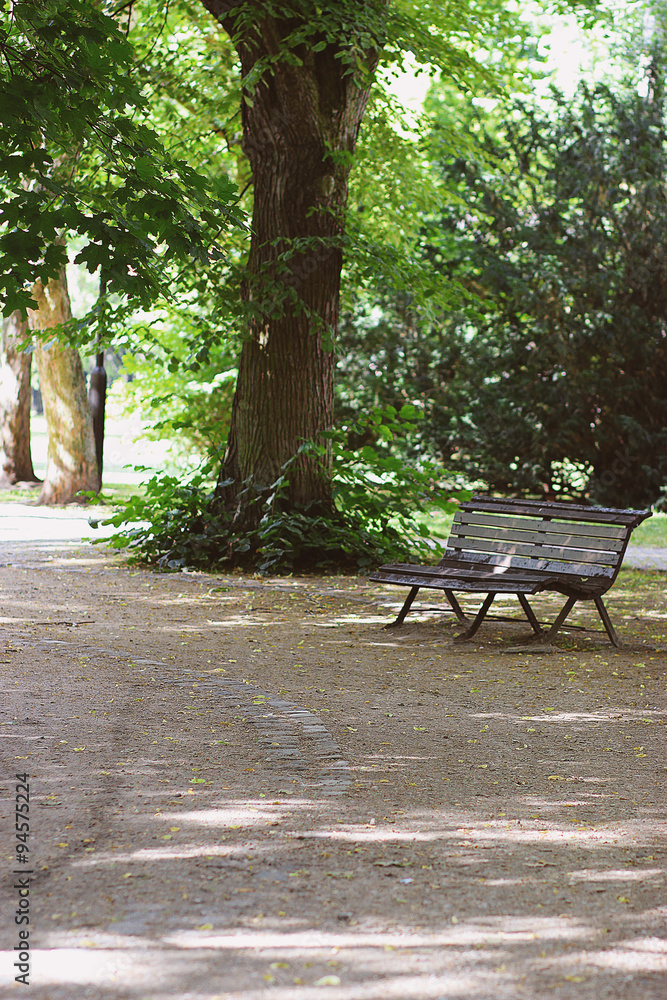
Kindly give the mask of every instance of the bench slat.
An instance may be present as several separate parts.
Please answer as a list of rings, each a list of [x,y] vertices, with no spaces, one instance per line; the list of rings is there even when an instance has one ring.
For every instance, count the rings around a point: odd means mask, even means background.
[[[389,570],[394,573],[405,572],[417,572],[423,574],[425,578],[429,577],[442,578],[462,578],[487,582],[515,582],[533,585],[536,580],[543,581],[545,577],[545,573],[513,568],[497,567],[493,564],[483,566],[478,563],[467,563],[459,558],[453,557],[436,566],[421,566],[413,564],[388,564],[379,568],[375,574]]]
[[[464,524],[453,522],[450,535],[459,538],[502,538],[509,541],[526,542],[536,545],[550,545],[592,551],[599,550],[609,552],[620,552],[624,545],[624,538],[604,538],[585,536],[578,533],[559,533],[551,531],[521,530],[513,528],[501,532],[496,526],[487,526],[480,524]]]
[[[371,575],[370,579],[375,582],[391,583],[433,589],[442,589],[475,593],[486,593],[490,591],[514,594],[518,593],[533,594],[541,589],[541,581],[535,578],[517,579],[507,579],[502,575],[487,574],[483,576],[472,574],[468,577],[458,577],[453,569],[451,572],[427,573],[418,565],[400,567],[384,567]]]
[[[606,585],[606,575],[599,578],[595,575],[590,575],[590,567],[586,567],[586,575],[575,575],[551,571],[546,573],[540,569],[519,567],[515,565],[509,566],[492,562],[484,564],[485,555],[477,554],[472,561],[465,560],[466,553],[452,554],[445,558],[436,568],[443,573],[469,578],[478,578],[485,581],[497,579],[524,582],[537,581],[542,584],[546,581],[550,584],[554,582],[577,586],[586,585],[592,580]]]
[[[509,557],[520,556],[533,559],[554,558],[567,564],[579,565],[581,563],[617,566],[619,559],[620,552],[589,552],[567,546],[532,545],[499,538],[484,538],[480,539],[470,538],[449,538],[448,545],[457,551],[461,549],[471,551],[506,553]],[[573,572],[579,573],[579,569]]]
[[[628,533],[628,529],[624,526],[605,524],[598,525],[591,522],[581,523],[576,523],[561,521],[553,521],[542,518],[513,517],[506,515],[494,515],[486,513],[457,512],[453,520],[452,531],[459,526],[469,526],[492,527],[509,530],[523,530],[531,532],[538,532],[542,531],[555,534],[566,534],[578,535],[605,540],[624,540]]]
[[[468,554],[464,551],[447,549],[445,559],[451,555],[462,561],[469,561],[475,564],[495,565],[510,570],[521,569],[537,571],[543,578],[545,574],[553,574],[564,580],[572,576],[602,577],[614,580],[617,570],[616,566],[606,566],[558,560],[544,559],[529,559],[517,556],[510,556],[500,553],[491,553],[479,552]]]
[[[524,515],[544,517],[548,509],[548,517],[568,519],[574,516],[578,520],[630,526],[634,527],[651,514],[647,511],[625,510],[564,503],[529,500],[498,500],[480,495],[463,502],[460,509]]]
[[[399,564],[383,567],[371,575],[370,579],[376,582],[431,589],[450,590],[454,592],[522,594],[533,595],[548,590],[558,590],[561,584],[565,592],[580,591],[582,596],[592,597],[596,594],[603,594],[608,588],[608,582],[604,580],[581,582],[575,581],[570,577],[560,581],[555,574],[547,577],[543,574],[536,574],[513,572],[508,575],[466,570],[465,568],[451,569],[438,567],[438,572],[424,572],[424,568],[417,565]]]
[[[434,566],[421,566],[417,564],[388,564],[381,567],[373,574],[373,578],[390,571],[394,576],[406,573],[421,575],[425,580],[430,578],[450,580],[461,579],[487,584],[493,584],[492,590],[497,585],[511,587],[515,584],[528,586],[541,585],[546,581],[587,587],[592,578],[582,576],[578,578],[568,575],[556,573],[547,574],[538,570],[499,566],[493,563],[482,566],[479,560],[469,563],[456,557],[446,560],[445,564]],[[596,577],[592,580],[597,585],[605,585],[605,579]]]

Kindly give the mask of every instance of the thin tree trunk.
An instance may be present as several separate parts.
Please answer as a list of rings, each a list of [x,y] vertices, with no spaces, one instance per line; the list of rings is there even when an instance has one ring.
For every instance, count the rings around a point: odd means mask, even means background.
[[[39,340],[35,352],[48,430],[48,458],[46,474],[39,501],[45,504],[63,504],[79,500],[79,491],[98,491],[100,487],[92,420],[87,396],[84,373],[78,351],[54,342],[46,346]],[[46,288],[39,279],[33,289],[32,295],[39,307],[37,311],[29,311],[29,320],[32,330],[47,331],[71,318],[71,309],[64,268],[59,279],[50,279]]]
[[[270,486],[306,440],[314,440],[333,423],[335,357],[333,343],[338,321],[342,242],[351,156],[369,94],[338,56],[338,46],[327,44],[318,52],[312,43],[299,49],[299,67],[277,58],[243,105],[243,147],[252,168],[254,199],[251,246],[243,295],[248,307],[249,337],[243,344],[227,448],[218,483],[218,492],[241,524],[256,517],[249,504],[256,490]],[[290,467],[287,499],[290,504],[331,503],[331,454],[327,448],[323,459],[301,454]],[[266,17],[247,30],[247,38],[235,39],[244,75],[264,56],[276,56],[293,24]],[[234,25],[225,15],[231,4],[202,0],[233,37]],[[368,69],[374,69],[375,54],[368,54]]]
[[[31,378],[31,354],[19,351],[18,345],[23,341],[28,330],[28,322],[22,320],[19,312],[15,312],[3,320],[2,343],[0,354],[0,486],[9,486],[20,482],[35,483],[40,481],[35,474],[31,457],[30,440]]]

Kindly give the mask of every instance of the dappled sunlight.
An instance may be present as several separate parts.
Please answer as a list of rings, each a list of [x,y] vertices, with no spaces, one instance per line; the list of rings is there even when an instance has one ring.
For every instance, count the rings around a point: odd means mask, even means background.
[[[550,829],[542,822],[535,821],[533,828],[526,828],[531,821],[522,821],[522,826],[514,829],[502,829],[500,823],[465,828],[465,830],[444,828],[430,830],[418,829],[396,830],[398,820],[393,828],[379,828],[372,831],[360,828],[314,832],[310,836],[334,840],[365,841],[402,841],[428,844],[457,842],[457,846],[466,846],[472,849],[479,849],[480,845],[493,845],[532,844],[536,846],[547,844],[569,844],[599,850],[611,845],[630,845],[635,844],[639,825],[631,822],[610,824],[607,829],[599,823],[596,828],[589,826],[577,829]],[[462,833],[472,839],[466,844],[460,844]],[[659,833],[652,820],[650,828],[653,834]],[[401,816],[400,820],[405,823],[406,817]]]
[[[576,978],[574,973],[665,970],[667,957],[666,942],[654,937],[625,938],[606,947],[606,932],[591,923],[562,915],[525,917],[508,914],[457,921],[428,932],[403,922],[390,930],[370,924],[356,928],[333,930],[305,926],[303,921],[265,917],[261,927],[238,926],[224,932],[211,927],[174,930],[148,937],[85,929],[66,933],[55,931],[46,936],[49,950],[38,949],[33,956],[35,977],[40,984],[96,985],[101,997],[107,988],[149,987],[155,1000],[184,996],[183,990],[213,1000],[213,995],[198,989],[202,976],[220,976],[227,995],[252,1000],[263,995],[269,983],[272,996],[292,1000],[296,983],[301,997],[313,1000],[322,996],[320,981],[326,975],[326,996],[336,1000],[380,1000],[384,998],[430,1000],[445,997],[487,1000],[506,988],[517,988],[530,968],[547,976],[547,983]],[[230,960],[245,971],[242,989],[231,992],[226,975]],[[567,955],[546,953],[539,948],[568,947]],[[425,977],[420,966],[426,961],[430,974]]]
[[[487,998],[489,989],[498,981],[496,975],[480,973],[471,974],[448,972],[441,975],[431,973],[427,979],[420,975],[382,975],[381,985],[373,982],[348,986],[327,987],[325,994],[315,983],[311,988],[299,986],[299,997],[303,1000],[317,1000],[324,995],[331,1000],[414,1000],[438,1000],[447,998],[472,997]],[[272,984],[270,996],[276,1000],[294,1000],[294,986],[278,987]],[[236,993],[237,998],[243,996],[244,1000],[254,1000],[265,995],[262,991],[244,990],[242,994]]]
[[[66,607],[56,605],[47,597],[43,602],[37,598],[32,598],[30,608],[31,616],[18,618],[7,617],[2,620],[8,624],[12,623],[20,625],[52,625],[58,622],[48,620],[54,616],[59,619],[62,617],[71,619],[73,614],[88,615],[90,606],[83,594],[81,599],[68,600]],[[25,602],[19,598],[14,598],[6,594],[2,595],[4,609],[11,609],[15,607],[25,610]]]
[[[667,710],[644,707],[637,709],[625,706],[621,709],[615,706],[607,710],[603,711],[598,710],[586,712],[581,711],[571,712],[554,712],[547,714],[521,715],[499,712],[470,712],[470,718],[482,720],[489,719],[502,719],[512,723],[528,722],[551,723],[611,723],[630,720],[645,721],[649,719],[667,719]]]
[[[619,715],[618,709],[614,708],[604,712],[555,712],[549,715],[521,716],[522,721],[536,721],[542,723],[604,722],[618,719]],[[667,711],[646,708],[639,711],[623,710],[623,717],[646,717],[663,718],[667,717]]]
[[[155,848],[141,848],[129,853],[122,853],[118,851],[107,854],[99,853],[93,858],[88,858],[73,862],[72,868],[95,868],[101,865],[110,864],[150,861],[161,861],[184,860],[210,856],[224,857],[243,854],[248,849],[208,844],[201,844],[182,848],[169,847]]]
[[[319,628],[336,628],[342,625],[359,624],[365,625],[372,624],[377,624],[382,625],[386,623],[386,616],[373,614],[363,615],[360,614],[356,615],[341,615],[327,619],[321,616],[309,623],[314,627]]]
[[[485,645],[452,646],[457,621],[430,606],[412,628],[384,633],[386,603],[365,584],[328,593],[325,579],[266,581],[102,567],[95,554],[56,562],[40,554],[38,569],[54,570],[50,590],[46,574],[6,570],[2,624],[23,641],[8,645],[7,672],[12,715],[2,731],[41,782],[34,799],[36,857],[34,979],[37,1000],[142,999],[277,1000],[506,1000],[517,997],[576,996],[584,979],[590,996],[613,996],[617,977],[637,975],[637,997],[646,974],[664,969],[665,947],[651,937],[665,917],[658,911],[665,875],[660,843],[666,828],[662,806],[662,660],[606,648],[599,654],[558,650],[548,660],[498,654],[512,629],[493,629]],[[60,632],[39,627],[77,623],[86,608],[98,629]],[[514,597],[497,601],[504,615]]]
[[[661,878],[665,873],[663,869],[658,868],[637,870],[625,868],[614,870],[596,870],[574,871],[568,873],[568,879],[571,883],[578,882],[624,882],[641,881],[653,878]],[[664,945],[667,949],[667,941]]]
[[[526,942],[570,939],[577,940],[594,939],[602,933],[591,925],[564,917],[552,918],[545,917],[525,918],[509,915],[501,917],[491,917],[451,924],[444,930],[425,932],[409,926],[390,931],[379,930],[329,931],[314,929],[291,931],[235,930],[228,934],[179,932],[165,937],[166,941],[175,943],[182,947],[195,947],[252,950],[257,948],[278,949],[284,954],[286,949],[310,950],[322,948],[388,948],[395,949],[418,948],[494,946]]]
[[[405,974],[401,954],[393,958],[384,950],[402,947],[377,943],[352,947],[349,953],[345,944],[335,945],[336,937],[304,947],[296,941],[275,939],[273,945],[239,935],[229,939],[213,938],[208,945],[206,935],[199,933],[191,937],[174,935],[145,945],[133,938],[130,944],[115,936],[105,944],[97,943],[95,933],[77,947],[55,947],[50,950],[35,950],[33,957],[34,981],[41,985],[67,984],[72,987],[94,985],[100,998],[109,990],[137,988],[149,989],[152,1000],[173,997],[194,996],[193,988],[205,976],[214,978],[227,995],[250,999],[265,995],[267,974],[261,975],[278,959],[283,966],[293,962],[297,971],[303,967],[301,952],[326,970],[332,949],[346,948],[345,960],[360,968],[346,970],[351,983],[327,988],[326,995],[331,1000],[349,1000],[386,997],[407,1000],[411,997],[427,1000],[445,996],[460,997],[487,997],[493,973],[482,968],[468,972],[455,972],[447,969],[426,979],[420,974]],[[248,962],[247,979],[241,992],[229,993],[225,987],[227,980],[225,963],[231,949]],[[295,984],[271,984],[271,997],[293,1000]],[[299,996],[307,1000],[323,996],[315,980],[312,985],[299,980]],[[212,994],[209,987],[205,992],[197,991],[196,996],[206,1000],[215,1000],[220,994]],[[378,985],[374,971],[383,966],[382,982]]]
[[[597,951],[593,949],[582,952],[571,951],[568,956],[568,965],[591,969],[591,966],[600,969],[609,969],[618,972],[631,972],[642,971],[667,972],[667,944],[664,940],[653,938],[641,940],[616,943],[613,948]],[[543,960],[544,969],[562,964],[562,958]]]
[[[120,990],[149,991],[153,1000],[176,1000],[186,994],[213,1000],[203,985],[216,982],[232,1000],[261,1000],[269,987],[272,997],[293,1000],[296,988],[305,1000],[466,1000],[518,995],[526,977],[536,977],[550,989],[566,977],[599,976],[600,988],[609,990],[615,974],[665,969],[665,945],[642,930],[642,911],[627,913],[638,940],[626,929],[620,942],[611,941],[593,913],[546,911],[549,898],[562,910],[570,901],[552,895],[588,887],[624,897],[665,875],[657,864],[641,869],[613,861],[606,868],[602,857],[612,846],[637,845],[639,823],[615,823],[606,828],[568,831],[554,819],[521,817],[521,827],[507,819],[517,808],[559,810],[582,802],[515,794],[506,797],[502,816],[490,817],[486,802],[465,808],[451,803],[438,809],[407,808],[397,816],[351,821],[339,813],[339,804],[303,795],[271,799],[180,788],[169,794],[183,796],[181,806],[143,814],[145,837],[168,830],[169,841],[116,850],[104,849],[71,859],[66,873],[83,879],[108,877],[122,891],[123,909],[106,927],[44,930],[33,957],[34,983],[67,989],[72,1000],[82,1000],[92,985],[101,999]],[[360,884],[331,911],[330,895],[339,884],[340,865],[351,866],[355,848],[365,848],[353,871]],[[153,907],[150,879],[167,873],[175,892],[163,925]],[[266,879],[278,879],[278,898],[268,904],[258,892]],[[407,872],[401,855],[427,846],[429,865],[412,860]],[[389,922],[375,909],[378,892],[384,892],[392,912]],[[654,824],[642,834],[643,861],[653,860],[646,841],[660,832]],[[204,893],[211,877],[221,881],[204,912],[192,905],[210,900]],[[529,910],[514,911],[516,890],[533,900]],[[426,922],[417,908],[428,896],[435,908]],[[310,865],[321,856],[331,858],[309,878]],[[556,851],[565,851],[566,869],[554,868]],[[580,850],[596,855],[596,864],[587,867]],[[354,913],[336,917],[354,898]],[[417,754],[404,756],[405,762],[427,760]],[[320,900],[320,909],[312,911],[313,892]],[[181,896],[188,899],[188,910],[178,909]],[[464,905],[465,888],[473,893]]]
[[[406,754],[398,755],[394,753],[388,754],[379,753],[377,754],[368,754],[365,759],[370,762],[375,761],[384,766],[391,765],[392,767],[395,765],[403,766],[406,762],[424,761],[422,762],[438,760],[436,755],[413,755]],[[356,769],[361,770],[369,770],[361,765]],[[372,764],[372,768],[378,766],[377,764]]]
[[[115,848],[95,851],[72,861],[72,867],[90,869],[126,864],[181,862],[205,858],[234,858],[247,854],[247,837],[254,838],[251,852],[259,866],[289,849],[293,839],[279,846],[268,837],[281,827],[284,835],[292,824],[299,821],[298,841],[358,845],[427,845],[441,853],[438,857],[454,872],[473,863],[485,868],[496,860],[483,854],[488,850],[503,850],[514,857],[514,849],[582,850],[599,856],[608,850],[636,846],[639,835],[646,852],[667,833],[667,823],[660,814],[641,819],[584,821],[568,813],[571,808],[589,806],[589,799],[560,799],[515,793],[496,817],[481,801],[477,809],[449,806],[438,809],[390,809],[391,816],[371,815],[363,822],[330,821],[336,810],[335,804],[314,796],[272,800],[233,797],[215,803],[207,794],[200,807],[192,801],[181,811],[171,809],[144,816],[145,836],[150,839],[153,829],[167,841],[156,846],[143,844],[130,851]],[[581,867],[581,856],[566,861],[569,883],[626,882],[649,882],[664,875],[664,870],[655,866],[639,870],[616,864],[606,869]],[[489,880],[488,886],[527,884],[537,876],[529,874],[503,874]],[[535,867],[529,855],[524,857],[524,866]],[[406,762],[426,759],[406,756]],[[654,860],[650,854],[641,860]]]
[[[198,623],[197,627],[200,631],[204,631],[206,627],[220,629],[227,628],[266,627],[268,623],[256,617],[254,618],[247,612],[242,614],[230,617],[224,620],[207,620],[205,624]],[[163,631],[168,631],[168,627],[163,627]],[[282,621],[282,619],[274,619],[274,621]]]
[[[87,947],[57,947],[49,950],[35,949],[32,954],[34,983],[41,985],[54,985],[64,983],[75,985],[92,985],[102,988],[134,988],[138,987],[151,988],[155,982],[156,974],[161,980],[170,975],[177,977],[181,971],[178,955],[168,955],[162,950],[136,939],[124,946],[121,940],[116,939],[113,948]]]
[[[381,641],[369,641],[367,640],[361,643],[363,645],[369,647],[390,648],[394,648],[399,649],[404,645],[401,641],[393,642],[388,639]]]
[[[288,814],[286,809],[272,809],[264,804],[249,801],[245,803],[232,804],[228,807],[215,809],[204,809],[196,811],[173,813],[165,812],[161,814],[163,820],[175,820],[213,827],[236,827],[243,824],[253,824],[263,820],[269,822],[283,819]],[[307,800],[297,800],[289,804],[294,807],[307,806],[312,807],[312,803]]]

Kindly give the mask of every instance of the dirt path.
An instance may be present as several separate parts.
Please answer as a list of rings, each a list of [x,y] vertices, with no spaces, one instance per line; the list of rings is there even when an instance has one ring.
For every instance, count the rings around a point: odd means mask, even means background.
[[[252,1000],[269,997],[279,1000],[438,1000],[542,1000],[665,1000],[667,975],[664,814],[667,641],[664,574],[624,572],[609,598],[610,612],[629,645],[616,652],[601,634],[572,633],[559,640],[559,650],[542,656],[507,652],[526,636],[525,626],[494,622],[480,631],[477,644],[455,645],[452,620],[427,611],[397,632],[382,631],[402,593],[348,577],[266,580],[238,576],[163,575],[132,569],[98,547],[13,544],[0,550],[3,780],[1,994],[43,1000]],[[14,982],[20,893],[14,823],[15,773],[30,774],[30,988]],[[540,614],[553,618],[555,600],[538,603]]]

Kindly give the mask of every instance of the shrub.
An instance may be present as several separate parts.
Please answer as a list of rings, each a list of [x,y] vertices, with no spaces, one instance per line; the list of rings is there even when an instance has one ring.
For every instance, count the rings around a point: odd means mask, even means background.
[[[239,566],[269,573],[320,571],[363,571],[380,562],[405,560],[417,555],[423,561],[436,555],[439,547],[428,528],[414,519],[434,509],[449,514],[467,493],[435,464],[408,465],[390,453],[389,445],[415,418],[414,408],[405,405],[399,413],[391,406],[373,413],[353,429],[327,432],[333,448],[333,504],[287,504],[286,494],[292,460],[285,465],[278,480],[266,489],[254,490],[259,516],[254,519],[256,526],[240,530],[231,513],[223,508],[210,478],[210,464],[186,481],[160,473],[147,482],[144,496],[133,495],[106,523],[121,529],[111,538],[111,546],[128,549],[134,559],[148,562],[168,571],[186,568],[209,570]],[[346,448],[346,433],[370,429],[379,443],[355,449]],[[300,450],[323,455],[324,446],[306,441]]]

